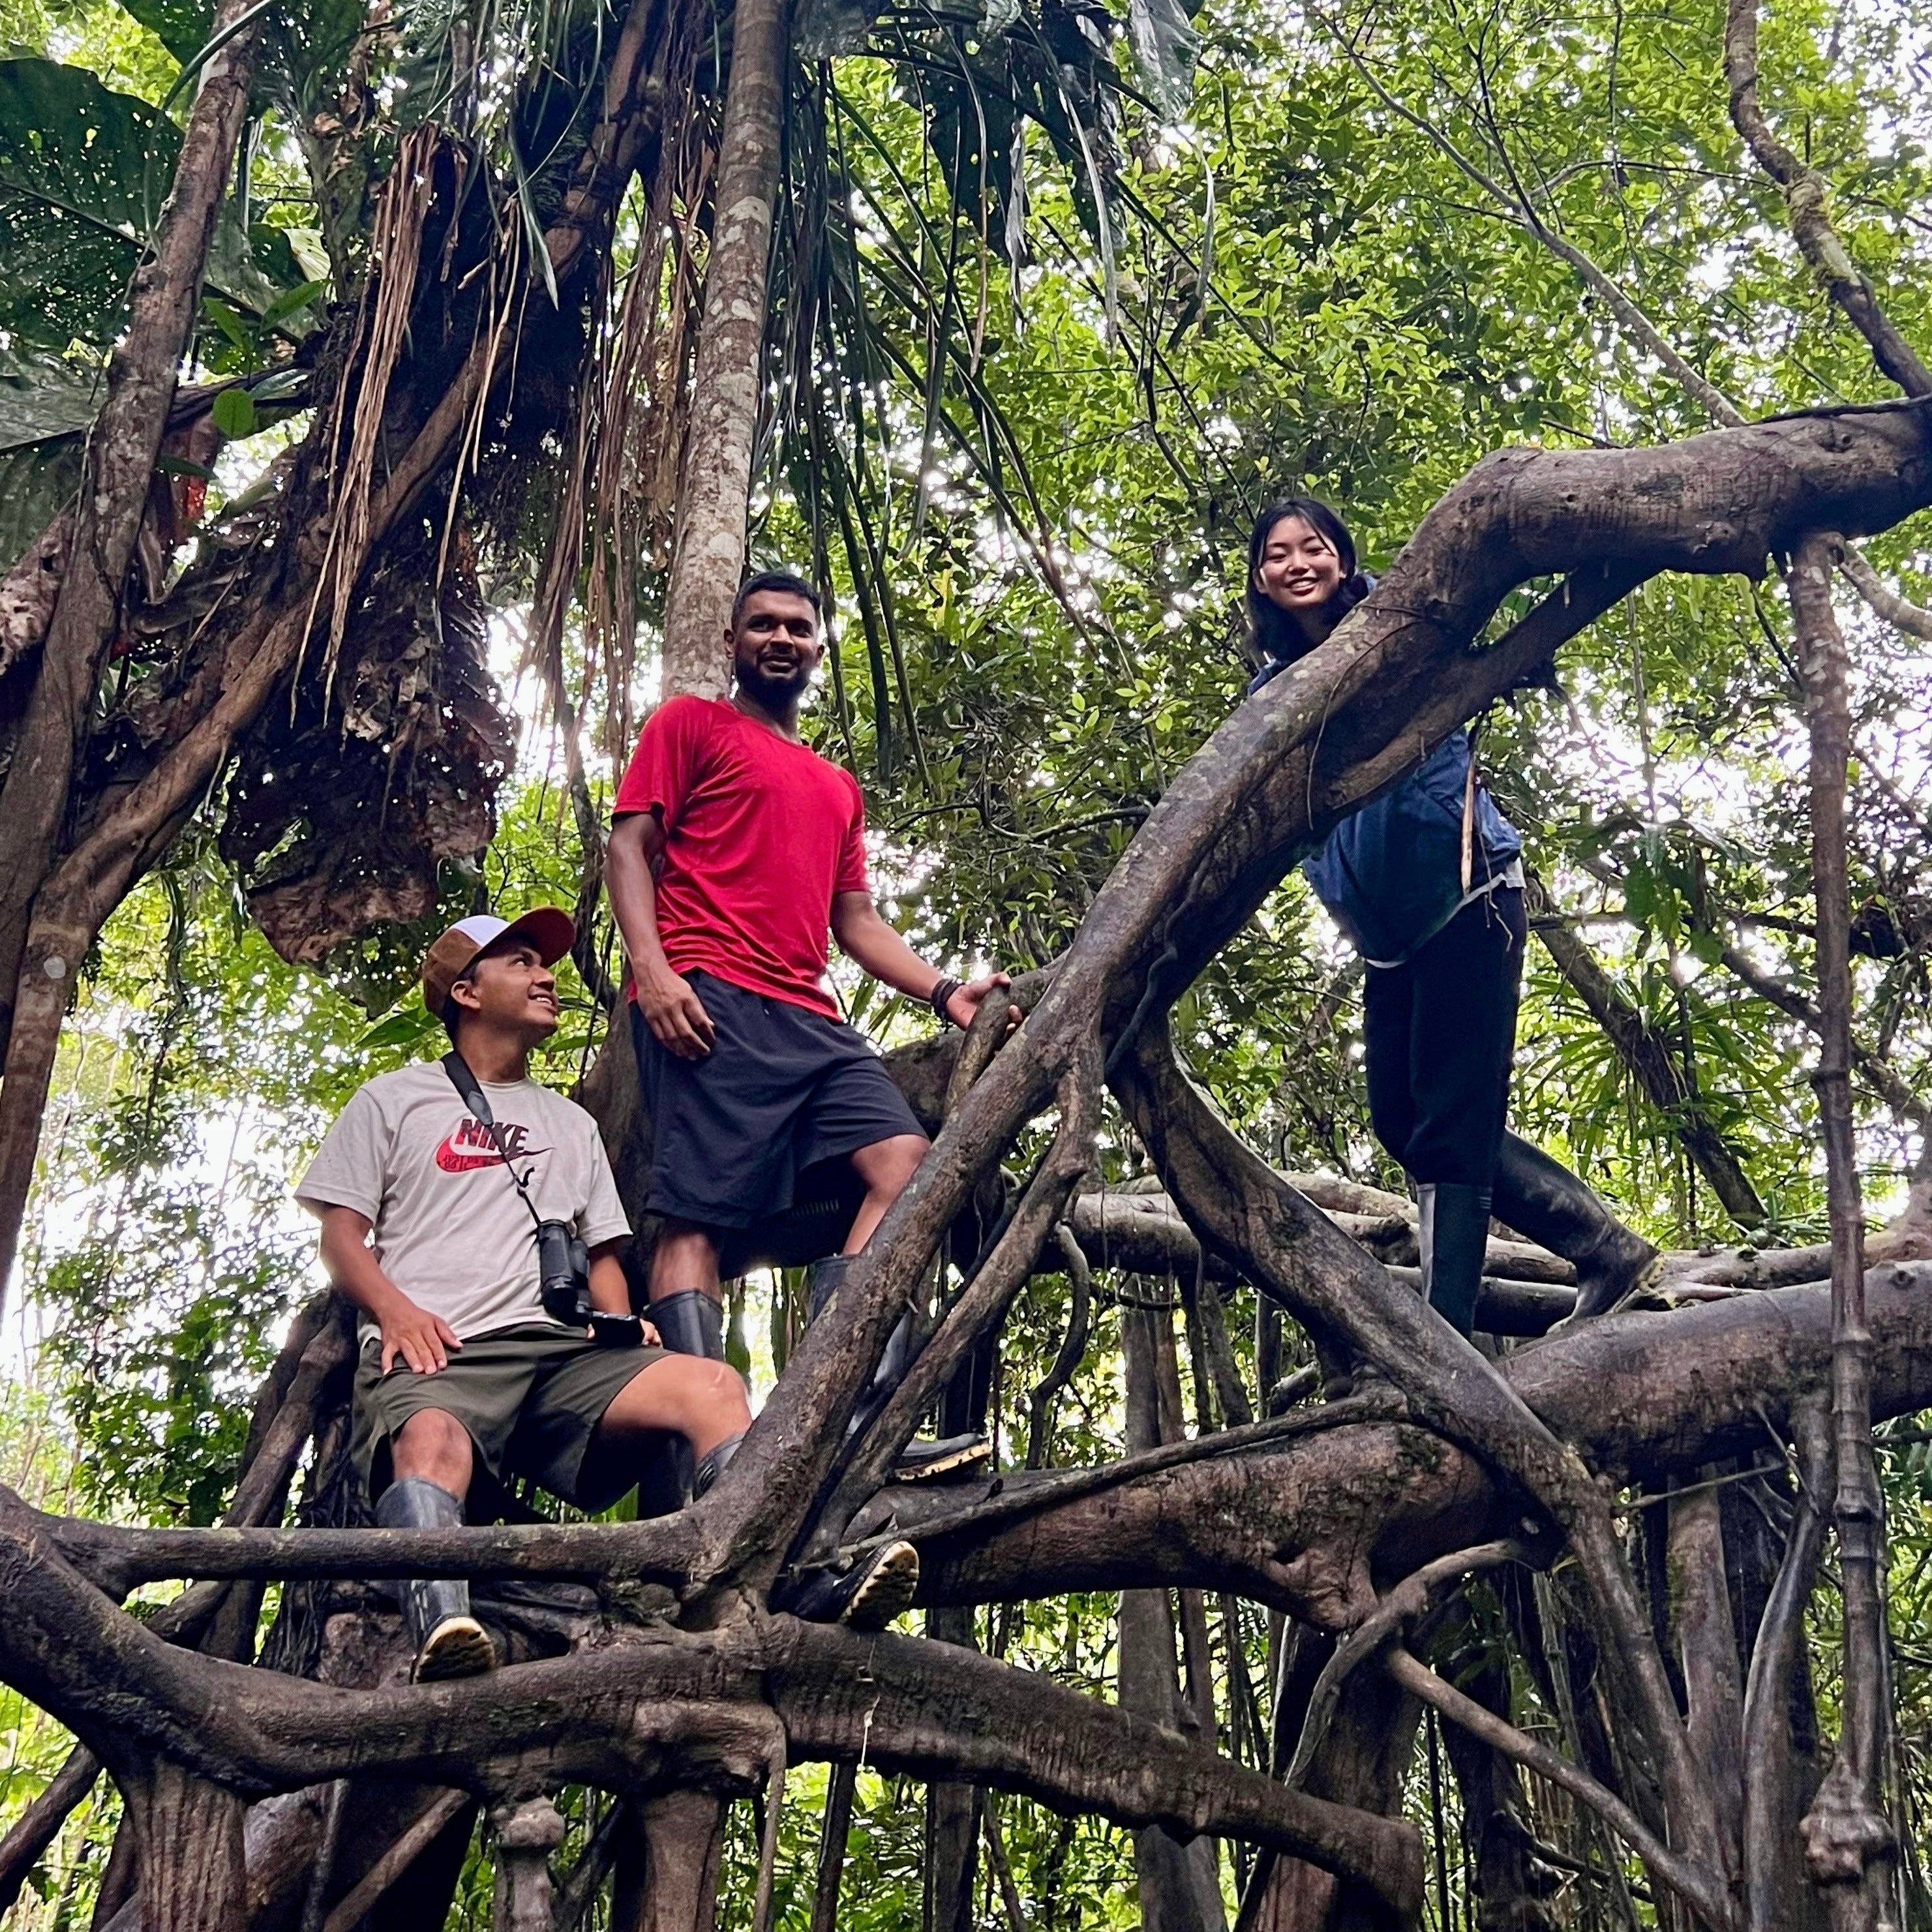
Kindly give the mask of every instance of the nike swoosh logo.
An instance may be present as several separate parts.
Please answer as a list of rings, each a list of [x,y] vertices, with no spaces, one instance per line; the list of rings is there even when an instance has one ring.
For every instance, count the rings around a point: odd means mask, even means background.
[[[493,1150],[476,1150],[458,1148],[452,1144],[455,1136],[447,1136],[436,1150],[435,1162],[440,1169],[447,1173],[457,1174],[504,1164],[502,1156]],[[529,1159],[548,1152],[548,1148],[525,1148],[518,1150],[518,1159]]]

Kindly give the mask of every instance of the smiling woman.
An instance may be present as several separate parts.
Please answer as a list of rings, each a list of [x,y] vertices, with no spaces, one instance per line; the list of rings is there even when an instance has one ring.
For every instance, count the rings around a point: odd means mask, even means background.
[[[1418,1241],[1424,1298],[1461,1333],[1472,1332],[1492,1213],[1575,1262],[1580,1270],[1579,1315],[1603,1314],[1644,1280],[1659,1258],[1650,1245],[1615,1221],[1588,1186],[1505,1128],[1526,933],[1520,838],[1479,782],[1469,732],[1459,726],[1400,781],[1338,825],[1306,868],[1310,882],[1364,959],[1364,1068],[1375,1135],[1411,1179],[1418,1203]],[[1334,510],[1314,499],[1291,499],[1264,510],[1252,529],[1245,603],[1265,662],[1250,686],[1252,692],[1324,642],[1374,586],[1358,569],[1353,537]]]

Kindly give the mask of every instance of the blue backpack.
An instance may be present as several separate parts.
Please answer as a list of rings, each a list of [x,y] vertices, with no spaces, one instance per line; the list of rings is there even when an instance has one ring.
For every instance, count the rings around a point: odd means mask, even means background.
[[[1350,940],[1370,964],[1400,964],[1444,926],[1466,901],[1507,869],[1522,850],[1521,837],[1480,783],[1475,787],[1470,893],[1466,896],[1462,880],[1462,826],[1472,754],[1468,732],[1459,727],[1417,766],[1336,826],[1303,868],[1312,886]],[[1247,687],[1250,695],[1288,666],[1274,661],[1264,667]]]

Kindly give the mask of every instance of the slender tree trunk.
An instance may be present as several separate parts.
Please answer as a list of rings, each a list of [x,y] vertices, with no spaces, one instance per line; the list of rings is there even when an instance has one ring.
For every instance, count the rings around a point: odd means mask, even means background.
[[[1682,1670],[1687,1694],[1687,1718],[1690,1745],[1712,1789],[1721,1838],[1718,1859],[1729,1883],[1741,1887],[1743,1819],[1743,1740],[1742,1673],[1727,1584],[1719,1491],[1700,1486],[1672,1498],[1669,1506],[1668,1550]]]
[[[552,1932],[549,1855],[564,1836],[563,1820],[546,1798],[526,1802],[494,1820],[496,1856],[493,1932]]]
[[[974,1932],[973,1904],[983,1802],[982,1792],[970,1782],[934,1781],[928,1786],[925,1823],[926,1856],[923,1891],[924,1932]],[[941,1641],[974,1648],[974,1611],[968,1606],[938,1606],[926,1614],[927,1636]]]
[[[1220,1932],[1225,1921],[1220,1894],[1214,1844],[1205,1837],[1184,1843],[1158,1826],[1148,1826],[1136,1832],[1134,1845],[1144,1932]],[[1123,1708],[1172,1730],[1198,1730],[1197,1712],[1185,1706],[1177,1678],[1174,1622],[1165,1589],[1124,1592],[1119,1622],[1120,1701]],[[1180,1437],[1178,1377],[1172,1315],[1166,1311],[1129,1306],[1123,1309],[1128,1452],[1139,1453]],[[1204,1743],[1214,1742],[1211,1723]]]
[[[612,1932],[713,1932],[726,1809],[722,1801],[702,1790],[687,1790],[666,1792],[632,1807],[634,1832],[620,1863],[610,1918]]]
[[[0,799],[0,1046],[10,1033],[32,901],[53,865],[79,749],[106,654],[121,626],[122,593],[178,376],[198,309],[203,269],[230,176],[254,64],[254,28],[238,32],[204,64],[168,200],[160,218],[154,248],[136,274],[128,328],[110,362],[106,400],[88,440],[68,562],[47,632],[42,662]],[[80,961],[50,955],[40,969],[64,989]],[[214,16],[216,32],[232,26],[247,10],[248,0],[224,0]]]
[[[1804,1822],[1808,1859],[1815,1880],[1828,1887],[1834,1928],[1858,1932],[1894,1923],[1891,1883],[1896,1848],[1881,1799],[1891,1731],[1884,1605],[1885,1525],[1870,1428],[1870,1351],[1864,1287],[1863,1211],[1850,1096],[1850,898],[1845,827],[1845,794],[1851,736],[1848,655],[1832,607],[1830,590],[1837,539],[1816,533],[1804,540],[1795,555],[1790,584],[1810,743],[1810,808],[1821,1038],[1814,1080],[1826,1152],[1832,1247],[1832,1418],[1837,1464],[1834,1515],[1840,1553],[1844,1612],[1841,1732],[1833,1766]]]
[[[769,260],[779,165],[788,40],[786,0],[740,0],[734,18],[734,44],[715,192],[716,224],[705,286],[676,519],[673,562],[667,592],[662,694],[722,695],[730,677],[723,638],[745,558],[752,458],[760,406]]]
[[[163,1760],[154,1762],[147,1777],[123,1784],[129,1815],[134,1822],[142,1932],[244,1932],[246,1880],[243,1833],[244,1800],[224,1788]]]
[[[1830,1418],[1822,1402],[1802,1406],[1792,1420],[1798,1478],[1786,1544],[1753,1639],[1742,1718],[1746,1773],[1743,1830],[1746,1932],[1814,1932],[1820,1918],[1818,1896],[1805,1882],[1798,1826],[1810,1792],[1799,1782],[1803,1766],[1794,1732],[1793,1710],[1810,1706],[1803,1621],[1826,1537],[1832,1454]]]

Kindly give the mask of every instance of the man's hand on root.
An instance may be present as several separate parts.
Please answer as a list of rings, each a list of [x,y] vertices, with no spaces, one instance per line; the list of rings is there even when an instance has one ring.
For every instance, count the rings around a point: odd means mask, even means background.
[[[1002,970],[984,974],[955,991],[946,1003],[947,1017],[962,1030],[970,1028],[987,996],[1010,986],[1010,976]],[[1018,1006],[1009,1004],[1007,1028],[1009,1033],[1019,1024],[1023,1016]]]

